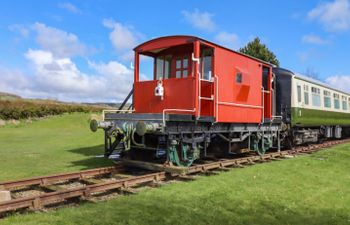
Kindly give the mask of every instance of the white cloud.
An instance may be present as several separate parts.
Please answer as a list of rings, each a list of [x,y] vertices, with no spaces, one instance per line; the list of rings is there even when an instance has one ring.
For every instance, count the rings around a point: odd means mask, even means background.
[[[78,69],[75,63],[69,58],[56,58],[51,52],[40,50],[35,50],[29,49],[25,54],[25,56],[32,64],[34,71],[34,76],[29,82],[28,78],[25,87],[31,91],[26,93],[28,97],[44,97],[57,98],[61,100],[72,101],[122,101],[131,89],[133,78],[133,71],[129,69],[119,62],[113,61],[107,63],[99,62],[101,63],[89,62],[89,67],[95,71],[93,75],[84,73]],[[13,92],[22,95],[21,91],[18,90]],[[13,86],[11,82],[7,82]],[[30,82],[31,86],[28,85]]]
[[[124,61],[129,61],[133,59],[133,54],[132,49],[138,45],[143,36],[141,33],[137,32],[134,28],[130,26],[124,25],[111,19],[104,19],[103,21],[103,25],[108,28],[112,30],[110,34],[109,33],[109,38],[113,46],[120,55],[120,58]]]
[[[112,30],[109,36],[112,43],[114,47],[118,50],[129,50],[136,46],[138,42],[137,37],[133,32],[133,28],[129,27],[117,22],[115,22],[111,20],[103,20],[103,25],[108,28],[112,29]]]
[[[30,79],[27,75],[23,74],[20,70],[10,69],[0,66],[0,91],[16,94],[20,94],[24,92],[28,91],[28,89],[31,89],[31,84]]]
[[[63,3],[59,3],[58,6],[58,7],[66,10],[72,13],[76,14],[80,14],[81,12],[81,10],[76,7],[76,6],[71,3],[67,2]]]
[[[307,43],[320,45],[324,45],[329,43],[329,41],[321,38],[322,37],[320,37],[316,35],[310,34],[308,35],[304,35],[302,38],[302,42]]]
[[[319,22],[324,26],[326,30],[334,32],[335,31],[344,31],[350,29],[350,5],[349,0],[335,0],[332,2],[325,2],[320,4],[315,8],[308,12],[308,18],[312,20],[315,20]]]
[[[201,12],[197,9],[196,8],[193,12],[187,11],[186,10],[182,11],[182,13],[186,21],[196,28],[207,31],[211,31],[215,30],[216,25],[213,19],[214,14],[213,14],[206,12]]]
[[[28,37],[30,32],[29,31],[28,27],[24,25],[20,24],[13,24],[8,27],[10,31],[17,32],[23,37],[26,38]]]
[[[238,36],[236,34],[232,33],[224,32],[220,32],[215,36],[215,40],[220,44],[231,49],[237,49],[238,47]]]
[[[86,52],[86,46],[80,42],[77,36],[71,33],[52,27],[47,26],[41,23],[35,23],[32,27],[37,33],[36,40],[41,47],[42,48],[47,51],[52,52],[55,57],[69,57],[77,55],[84,55]]]
[[[326,79],[326,83],[327,83],[334,87],[339,89],[350,93],[350,85],[349,87],[350,81],[350,76],[344,75],[333,75],[335,76],[331,76]]]
[[[120,100],[123,100],[130,91],[132,87],[134,76],[134,71],[128,68],[122,64],[116,61],[111,61],[107,63],[101,62],[97,63],[93,62],[89,62],[90,67],[94,69],[98,74],[100,76],[104,78],[107,82],[105,92],[107,92],[110,99],[111,96]]]
[[[77,36],[56,28],[46,26],[45,24],[37,23],[30,27],[37,32],[37,41],[40,47],[39,49],[28,49],[24,55],[32,69],[25,71],[30,74],[25,74],[19,70],[10,69],[0,66],[0,91],[17,94],[24,97],[35,98],[51,98],[66,101],[95,102],[119,102],[123,100],[132,88],[133,78],[133,71],[117,61],[101,62],[88,61],[88,68],[91,72],[82,72],[71,58],[76,55],[82,55],[85,51],[85,46],[81,44]],[[123,51],[126,55],[129,51]]]

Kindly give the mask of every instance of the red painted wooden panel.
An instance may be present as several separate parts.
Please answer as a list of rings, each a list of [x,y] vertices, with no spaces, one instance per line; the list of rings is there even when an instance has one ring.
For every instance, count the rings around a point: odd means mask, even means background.
[[[219,82],[219,103],[218,122],[254,123],[260,123],[262,120],[262,110],[259,108],[252,108],[254,107],[262,107],[262,94],[261,90],[262,84],[262,67],[260,62],[254,60],[227,50],[219,48],[215,48],[215,67]],[[242,83],[236,83],[236,77],[237,73],[242,73]],[[231,104],[240,104],[241,106],[228,105]]]
[[[183,78],[175,79],[177,78],[167,79],[163,80],[164,94],[164,98],[162,101],[160,97],[154,95],[154,91],[158,81],[148,81],[136,82],[134,85],[134,94],[135,96],[134,101],[135,113],[162,113],[164,109],[186,109],[190,110],[194,109],[194,101],[195,99],[193,90],[194,86],[194,78],[191,77],[187,78]],[[189,112],[171,112],[177,114],[189,114]]]

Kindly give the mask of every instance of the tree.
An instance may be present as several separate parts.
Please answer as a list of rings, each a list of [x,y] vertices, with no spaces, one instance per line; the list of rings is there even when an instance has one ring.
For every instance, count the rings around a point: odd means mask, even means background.
[[[273,52],[269,50],[265,44],[261,43],[260,39],[257,36],[253,41],[249,42],[245,47],[239,49],[239,52],[243,53],[262,60],[273,64],[277,66],[279,66],[279,62],[276,56]]]
[[[317,71],[315,71],[312,67],[308,67],[304,73],[303,74],[308,77],[312,78],[316,80],[320,80],[318,75],[319,75]]]

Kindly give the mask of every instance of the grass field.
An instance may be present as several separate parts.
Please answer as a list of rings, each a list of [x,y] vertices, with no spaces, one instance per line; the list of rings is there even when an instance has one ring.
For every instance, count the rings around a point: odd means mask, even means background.
[[[48,224],[52,225],[87,224],[233,224],[350,224],[350,145],[346,144],[310,155],[302,156],[292,159],[270,163],[260,164],[242,169],[236,169],[228,172],[224,172],[217,176],[202,177],[192,182],[170,184],[157,189],[147,190],[133,196],[121,196],[108,202],[92,203],[87,203],[78,207],[66,208],[47,213],[34,213],[12,216],[0,221],[0,224],[22,224],[31,225]],[[0,180],[76,170],[107,165],[108,161],[93,156],[101,153],[102,135],[89,133],[87,121],[88,114],[74,114],[41,121],[19,127],[10,127],[0,128]]]
[[[32,124],[21,123],[20,125],[10,125],[0,128],[0,180],[16,179],[30,176],[34,176],[73,171],[107,165],[111,165],[109,161],[104,159],[97,159],[93,156],[103,154],[103,132],[93,133],[89,130],[89,114],[77,113],[67,115],[59,116],[32,122]]]

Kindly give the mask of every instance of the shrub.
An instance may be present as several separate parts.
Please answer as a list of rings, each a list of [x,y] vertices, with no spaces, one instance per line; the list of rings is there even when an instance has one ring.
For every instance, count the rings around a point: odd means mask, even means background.
[[[8,120],[15,119],[15,120],[24,119],[54,115],[59,115],[64,113],[81,112],[98,112],[102,110],[102,107],[79,104],[59,103],[59,102],[43,100],[15,100],[11,101],[7,100],[0,100],[0,119],[4,120]]]

